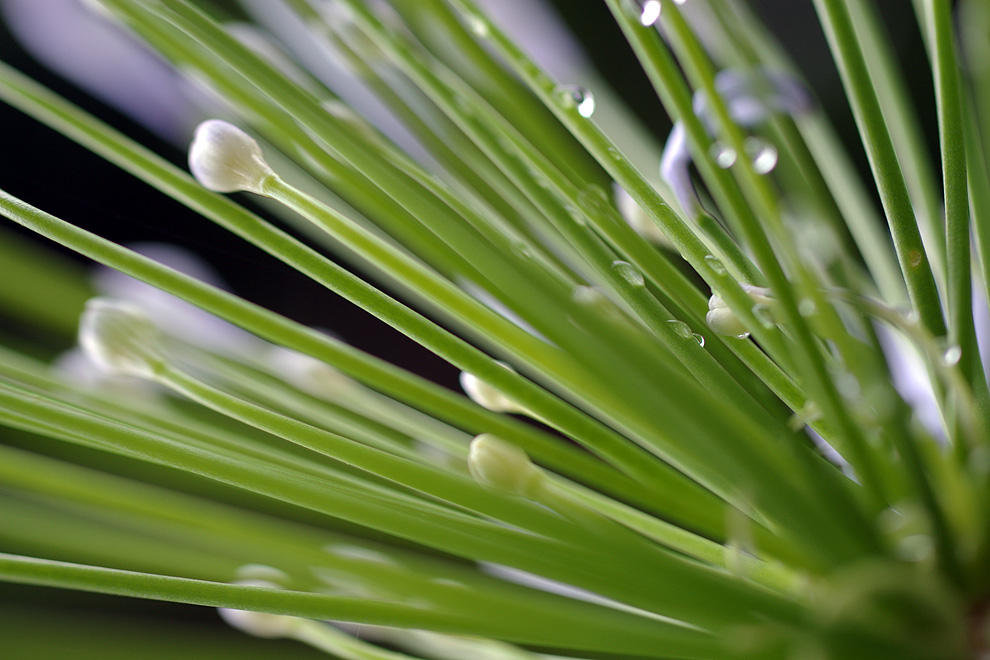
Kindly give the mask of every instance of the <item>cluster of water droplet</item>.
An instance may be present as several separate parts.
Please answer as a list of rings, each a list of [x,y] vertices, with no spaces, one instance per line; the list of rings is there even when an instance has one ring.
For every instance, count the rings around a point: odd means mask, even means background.
[[[776,167],[778,160],[778,150],[773,144],[762,138],[755,136],[746,137],[743,145],[747,156],[750,161],[755,172],[762,175],[770,173]],[[711,146],[711,157],[717,166],[724,169],[732,167],[738,161],[738,152],[731,146],[718,141]]]

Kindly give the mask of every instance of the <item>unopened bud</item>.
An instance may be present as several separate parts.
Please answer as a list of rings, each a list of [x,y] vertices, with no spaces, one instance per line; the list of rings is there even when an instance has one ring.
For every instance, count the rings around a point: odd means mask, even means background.
[[[160,331],[140,307],[125,302],[104,298],[95,298],[88,301],[80,321],[79,342],[90,359],[110,374],[153,378],[164,366]]]
[[[459,379],[462,389],[474,402],[491,411],[496,412],[519,413],[525,412],[522,408],[498,390],[475,376],[467,372],[461,372]],[[503,365],[506,369],[512,369],[507,365]]]
[[[257,637],[266,638],[280,638],[290,636],[296,629],[300,621],[297,617],[219,607],[218,613],[225,622],[241,631]],[[239,580],[234,584],[275,589],[279,589],[281,585],[261,577],[284,581],[288,577],[277,569],[260,565],[248,565],[238,570],[238,575],[247,578]]]
[[[278,346],[273,346],[266,356],[266,360],[273,372],[295,387],[312,396],[333,401],[355,389],[357,385],[353,380],[324,362],[310,356]]]
[[[201,123],[196,129],[194,139],[189,150],[189,167],[196,179],[205,187],[216,192],[230,192],[247,191],[263,195],[263,184],[268,177],[276,175],[264,159],[262,151],[257,142],[241,129],[225,121],[213,119]]]
[[[476,437],[470,444],[468,466],[471,474],[478,483],[500,490],[526,497],[531,496],[540,488],[544,475],[532,462],[524,451],[518,447],[492,435],[483,434]]]
[[[749,330],[722,297],[714,293],[709,300],[709,310],[706,315],[706,322],[710,328],[720,335],[731,336],[743,336],[748,334]],[[773,300],[770,296],[770,289],[742,283],[741,286],[755,303],[768,311]]]

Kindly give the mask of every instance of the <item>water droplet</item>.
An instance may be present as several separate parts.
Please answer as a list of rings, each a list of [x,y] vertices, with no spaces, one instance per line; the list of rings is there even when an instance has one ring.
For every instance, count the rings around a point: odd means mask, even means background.
[[[956,345],[952,345],[945,350],[942,357],[945,366],[950,367],[954,366],[959,363],[962,356],[962,350],[960,346]]]
[[[587,225],[587,218],[580,208],[568,205],[564,208],[576,225],[583,226]]]
[[[561,96],[566,103],[573,104],[577,111],[582,117],[589,118],[593,115],[596,103],[593,95],[590,91],[583,87],[575,85],[561,86]]]
[[[752,311],[753,314],[761,324],[766,328],[772,328],[776,325],[772,315],[772,311],[768,305],[761,303],[759,303],[753,306]]]
[[[751,162],[754,170],[757,174],[767,174],[775,168],[778,161],[778,152],[775,146],[769,142],[759,137],[752,136],[747,138],[744,143],[744,147],[747,155]]]
[[[640,11],[638,19],[641,25],[645,27],[649,27],[655,24],[661,15],[662,5],[660,0],[647,0],[644,2],[640,2]]]
[[[643,273],[629,262],[621,260],[617,260],[612,263],[611,267],[617,274],[634,287],[641,287],[645,285],[645,281]]]
[[[727,271],[724,265],[718,258],[713,255],[705,255],[704,260],[710,269],[718,276],[723,276],[727,274]]]
[[[730,168],[737,161],[737,152],[731,147],[720,142],[716,142],[712,145],[710,153],[716,165],[721,168],[726,169]]]
[[[524,242],[519,241],[512,244],[512,252],[524,260],[529,260],[533,259],[533,252],[531,246]]]
[[[692,337],[698,342],[699,346],[703,348],[705,345],[705,339],[703,335],[696,333],[692,333]]]
[[[490,34],[490,29],[488,23],[481,17],[477,15],[469,15],[466,19],[468,29],[476,36],[480,38],[487,38]]]
[[[799,301],[798,310],[801,315],[806,318],[813,316],[816,312],[817,309],[814,300],[806,298]]]
[[[674,319],[666,321],[671,326],[675,333],[684,338],[693,338],[694,334],[690,327],[682,321]]]
[[[734,336],[737,339],[747,339],[751,336],[749,332],[745,332]]]

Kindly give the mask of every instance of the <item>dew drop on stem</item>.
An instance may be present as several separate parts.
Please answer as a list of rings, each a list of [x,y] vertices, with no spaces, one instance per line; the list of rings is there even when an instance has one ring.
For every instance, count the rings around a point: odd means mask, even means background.
[[[662,6],[660,0],[638,0],[634,3],[637,7],[638,11],[638,22],[644,27],[649,27],[653,25],[658,21],[661,14]]]
[[[716,142],[712,145],[710,153],[716,165],[723,169],[727,169],[733,166],[737,159],[737,152],[731,147],[720,142]]]
[[[633,287],[641,287],[645,286],[645,279],[641,271],[632,264],[623,260],[615,260],[611,265],[612,270]]]
[[[481,17],[473,14],[466,17],[467,28],[476,36],[482,39],[484,39],[490,36],[490,29],[488,23]]]
[[[676,334],[684,338],[692,338],[694,333],[688,325],[682,321],[676,319],[672,319],[667,321]]]
[[[594,114],[596,103],[593,94],[587,89],[583,87],[575,85],[568,85],[560,87],[560,94],[564,103],[572,105],[582,117],[589,118]]]
[[[744,146],[747,156],[751,161],[754,171],[758,174],[767,174],[773,170],[776,166],[778,161],[778,152],[775,146],[763,138],[753,136],[746,138]]]
[[[727,274],[727,271],[724,265],[718,258],[713,255],[707,255],[703,258],[706,264],[716,276],[723,276]]]

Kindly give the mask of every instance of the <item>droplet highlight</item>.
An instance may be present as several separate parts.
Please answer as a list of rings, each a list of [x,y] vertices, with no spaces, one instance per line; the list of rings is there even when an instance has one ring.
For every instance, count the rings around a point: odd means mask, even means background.
[[[593,115],[596,106],[596,102],[593,94],[587,89],[583,87],[575,85],[568,85],[561,88],[561,94],[565,102],[573,105],[581,117],[589,118]]]
[[[744,147],[748,158],[749,158],[755,172],[762,175],[767,174],[773,170],[776,166],[779,158],[778,151],[773,144],[760,137],[750,136],[744,142]]]
[[[737,152],[732,147],[719,142],[717,142],[712,145],[710,153],[716,165],[723,169],[727,169],[734,165],[738,157]]]
[[[641,287],[645,286],[645,278],[641,271],[629,262],[621,260],[615,260],[611,266],[613,271],[633,287]]]
[[[689,338],[693,338],[694,333],[688,325],[682,321],[675,319],[667,320],[667,322],[676,334],[686,339]]]
[[[727,270],[722,262],[718,258],[713,255],[705,255],[704,260],[708,267],[718,276],[724,276],[727,274]]]
[[[956,365],[960,362],[962,355],[962,350],[960,346],[956,345],[952,345],[947,348],[943,354],[942,359],[945,366],[952,367]]]
[[[640,23],[643,27],[649,27],[654,25],[660,18],[662,7],[660,0],[647,0],[641,3],[640,13],[638,18]]]
[[[488,24],[482,17],[475,15],[469,15],[466,19],[466,23],[469,30],[476,36],[483,39],[490,36],[490,29]]]

